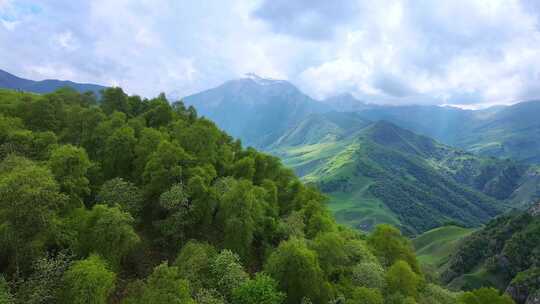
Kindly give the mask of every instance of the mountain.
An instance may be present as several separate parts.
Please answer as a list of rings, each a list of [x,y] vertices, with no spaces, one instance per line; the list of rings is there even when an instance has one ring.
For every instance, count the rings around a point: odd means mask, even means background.
[[[18,77],[0,69],[0,88],[16,90],[42,94],[49,93],[63,87],[70,87],[81,93],[89,91],[93,92],[97,95],[99,95],[101,90],[105,89],[106,87],[100,85],[84,83],[77,83],[69,81],[49,79],[40,81],[29,80]]]
[[[528,101],[509,106],[501,106],[480,110],[467,110],[451,107],[429,106],[382,106],[375,108],[362,110],[358,113],[364,118],[371,120],[386,120],[413,131],[433,138],[446,144],[458,147],[480,155],[510,158],[534,164],[540,164],[540,113],[540,101]]]
[[[517,212],[499,217],[491,221],[484,227],[465,238],[454,252],[445,268],[442,277],[444,281],[454,288],[471,289],[486,286],[495,287],[511,295],[517,304],[534,303],[533,299],[538,299],[540,293],[540,202],[527,212]]]
[[[355,98],[351,93],[346,93],[333,96],[329,97],[321,101],[327,104],[334,110],[341,112],[357,112],[369,109],[375,108],[378,106],[373,104],[368,104]]]
[[[361,229],[371,229],[375,224],[383,222],[398,225],[411,234],[417,234],[453,221],[471,227],[480,225],[505,209],[503,201],[507,201],[529,176],[529,167],[509,160],[482,157],[441,144],[427,137],[416,134],[384,121],[369,123],[358,114],[334,112],[310,116],[292,128],[273,145],[270,151],[279,157],[307,182],[314,184],[330,197],[329,206],[339,221]]]
[[[267,151],[272,149],[276,141],[282,137],[301,121],[310,115],[331,112],[356,112],[365,121],[385,120],[405,129],[433,138],[438,141],[479,155],[513,159],[531,164],[540,164],[540,118],[540,101],[521,102],[511,106],[497,106],[481,110],[467,110],[449,106],[421,105],[392,106],[371,104],[357,99],[349,93],[342,94],[318,101],[308,96],[287,81],[262,78],[249,73],[245,78],[229,81],[218,87],[185,97],[184,102],[189,105],[194,105],[200,113],[213,120],[222,128],[245,143]]]
[[[274,142],[287,130],[310,114],[328,111],[328,106],[315,100],[304,94],[289,82],[281,80],[265,79],[249,73],[245,78],[229,81],[218,87],[183,98],[185,104],[195,106],[199,113],[216,122],[218,126],[222,128],[235,137],[240,138],[245,144],[257,147],[264,147]]]

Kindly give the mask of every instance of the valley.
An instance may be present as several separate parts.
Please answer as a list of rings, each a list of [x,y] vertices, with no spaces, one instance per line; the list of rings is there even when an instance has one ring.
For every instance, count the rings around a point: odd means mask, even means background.
[[[506,148],[496,153],[479,147],[483,141],[513,142],[519,137],[538,138],[533,135],[539,124],[532,116],[519,115],[524,111],[539,113],[534,107],[540,102],[521,103],[513,106],[474,111],[448,107],[426,106],[385,106],[364,104],[349,95],[341,96],[334,101],[343,105],[341,112],[327,102],[319,102],[308,97],[286,81],[263,79],[253,76],[229,82],[219,87],[183,99],[199,109],[200,113],[218,121],[218,125],[240,137],[245,144],[252,145],[277,156],[307,183],[314,185],[328,195],[328,206],[339,222],[363,230],[369,230],[381,223],[397,224],[406,234],[415,235],[452,221],[467,227],[478,227],[495,216],[512,209],[524,209],[540,198],[540,178],[534,156],[525,158],[526,153],[540,151],[533,146]],[[266,116],[254,123],[239,116],[256,117],[250,111]],[[502,158],[518,155],[524,156],[514,159]],[[524,128],[520,129],[515,125],[519,122]],[[362,105],[353,108],[350,104]]]

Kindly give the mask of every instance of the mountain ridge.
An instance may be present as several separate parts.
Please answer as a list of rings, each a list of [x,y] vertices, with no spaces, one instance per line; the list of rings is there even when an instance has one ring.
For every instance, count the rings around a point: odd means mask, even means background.
[[[0,88],[18,90],[40,94],[51,93],[62,87],[70,87],[81,93],[90,91],[99,96],[101,90],[105,89],[107,87],[89,83],[77,83],[72,81],[66,80],[47,79],[39,81],[30,80],[16,76],[4,70],[0,69]]]

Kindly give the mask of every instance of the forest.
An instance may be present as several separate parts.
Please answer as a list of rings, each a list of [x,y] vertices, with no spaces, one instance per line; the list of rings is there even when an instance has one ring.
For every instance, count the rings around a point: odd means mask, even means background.
[[[31,303],[100,303],[149,304],[157,303],[240,304],[338,304],[511,304],[514,300],[495,289],[483,288],[466,291],[451,291],[442,287],[419,265],[410,241],[397,229],[388,225],[378,225],[369,235],[337,224],[325,206],[326,198],[316,189],[305,185],[275,157],[247,148],[181,101],[171,102],[162,94],[152,99],[129,96],[120,88],[106,88],[99,97],[65,88],[46,95],[0,90],[0,304]]]

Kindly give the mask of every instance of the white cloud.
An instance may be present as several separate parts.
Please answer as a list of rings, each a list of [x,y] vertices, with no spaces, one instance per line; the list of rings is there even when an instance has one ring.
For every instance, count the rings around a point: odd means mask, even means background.
[[[172,1],[121,0],[71,1],[44,0],[38,3],[28,0],[0,0],[0,68],[31,78],[57,78],[124,86],[128,92],[151,96],[163,91],[184,95],[217,85],[227,80],[252,72],[268,77],[288,79],[310,94],[321,98],[346,91],[375,102],[406,103],[410,102],[468,104],[501,102],[540,97],[540,59],[539,6],[530,0],[476,0],[432,1],[382,0],[378,1],[350,0],[334,2],[322,1],[244,0]]]

